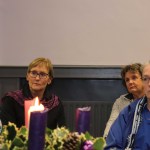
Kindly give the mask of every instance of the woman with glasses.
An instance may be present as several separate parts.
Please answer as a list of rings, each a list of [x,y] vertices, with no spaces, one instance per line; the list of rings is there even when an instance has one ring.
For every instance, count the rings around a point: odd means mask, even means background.
[[[110,129],[111,126],[115,120],[118,116],[122,109],[128,105],[135,100],[140,98],[144,96],[144,90],[142,80],[142,64],[138,63],[134,63],[134,64],[127,65],[122,69],[121,74],[123,84],[127,90],[129,92],[126,94],[124,94],[119,97],[115,102],[113,105],[110,117],[106,125],[106,126],[103,137],[106,138]]]
[[[62,104],[59,98],[53,93],[52,94],[51,85],[53,78],[53,67],[49,59],[43,58],[38,58],[34,60],[29,64],[26,76],[27,83],[25,84],[21,90],[12,91],[5,94],[1,101],[1,106],[0,119],[1,117],[2,124],[8,124],[8,122],[12,122],[16,124],[18,128],[19,127],[22,127],[20,126],[25,125],[24,102],[26,100],[31,100],[38,96],[39,99],[41,104],[43,104],[45,108],[48,108],[47,126],[51,129],[53,129],[57,127],[65,126],[65,120],[64,109]]]
[[[143,68],[142,75],[143,84],[145,95],[144,97],[140,99],[135,101],[129,105],[123,110],[121,112],[116,120],[112,126],[106,140],[107,146],[106,144],[105,150],[115,149],[136,150],[150,150],[150,137],[149,139],[150,133],[150,63],[146,64],[145,64]]]

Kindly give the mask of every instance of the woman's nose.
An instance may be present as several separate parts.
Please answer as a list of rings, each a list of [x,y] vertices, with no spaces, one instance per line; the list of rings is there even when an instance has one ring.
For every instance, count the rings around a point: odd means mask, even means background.
[[[40,79],[40,75],[38,74],[37,73],[36,79]]]

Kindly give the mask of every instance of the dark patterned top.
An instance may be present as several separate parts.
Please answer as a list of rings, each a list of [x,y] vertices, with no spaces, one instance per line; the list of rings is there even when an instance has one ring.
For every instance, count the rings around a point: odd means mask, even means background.
[[[1,106],[0,117],[2,121],[2,124],[8,124],[8,122],[12,122],[16,124],[18,128],[25,124],[24,106],[24,101],[27,100],[31,100],[34,98],[31,94],[30,90],[29,89],[29,85],[27,84],[25,84],[22,90],[12,91],[5,94],[3,98],[2,96],[1,102]],[[45,108],[48,108],[47,127],[51,128],[52,129],[56,128],[58,126],[65,126],[65,120],[64,109],[62,104],[59,98],[54,93],[53,95],[50,86],[47,86],[46,90],[45,90],[43,98],[40,101],[40,103],[44,105]]]

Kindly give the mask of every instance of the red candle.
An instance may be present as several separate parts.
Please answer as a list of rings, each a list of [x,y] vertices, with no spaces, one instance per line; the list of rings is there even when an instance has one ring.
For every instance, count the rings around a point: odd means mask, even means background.
[[[34,104],[34,99],[32,100],[26,100],[24,103],[24,105],[25,109],[24,107],[25,117],[25,125],[28,129],[29,125],[29,114],[28,113],[30,106],[33,106]]]

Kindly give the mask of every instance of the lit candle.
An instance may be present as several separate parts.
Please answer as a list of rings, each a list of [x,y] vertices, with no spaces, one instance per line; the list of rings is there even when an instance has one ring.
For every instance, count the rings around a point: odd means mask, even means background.
[[[77,132],[82,133],[86,133],[84,132],[89,131],[90,127],[90,109],[92,108],[88,107],[83,107],[85,108],[77,108],[76,111],[76,128]]]
[[[39,100],[37,98],[35,101],[35,105],[30,107],[29,111],[28,112],[30,120],[29,123],[29,128],[28,145],[28,150],[42,150],[44,149],[45,139],[45,132],[47,121],[47,109],[44,109],[44,106],[41,104],[39,104]]]

